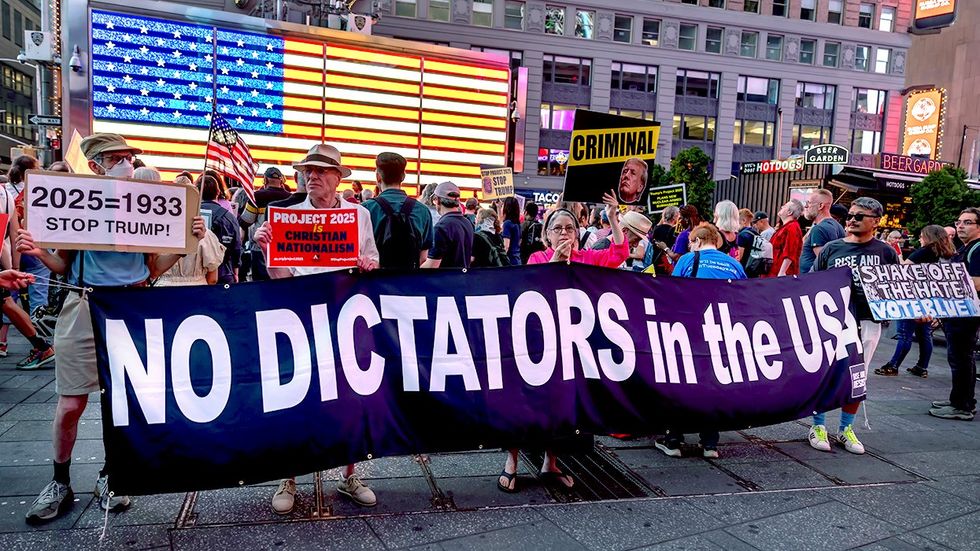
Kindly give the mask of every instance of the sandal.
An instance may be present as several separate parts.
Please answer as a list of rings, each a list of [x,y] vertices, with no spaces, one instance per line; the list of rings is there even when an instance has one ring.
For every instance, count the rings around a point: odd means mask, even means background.
[[[913,375],[924,379],[928,377],[928,371],[917,365],[911,368],[907,368],[907,372]]]
[[[574,485],[574,480],[571,476],[561,472],[556,472],[548,471],[546,472],[541,472],[539,476],[542,481],[546,484],[560,487],[564,489],[571,489]]]
[[[887,364],[879,368],[875,369],[874,372],[875,374],[883,376],[897,376],[898,372],[897,368],[891,365]]]
[[[497,485],[498,489],[506,493],[517,493],[516,483],[517,473],[509,473],[504,469],[498,477]],[[500,478],[507,478],[507,484],[506,486],[500,483]],[[513,483],[513,486],[510,485]]]

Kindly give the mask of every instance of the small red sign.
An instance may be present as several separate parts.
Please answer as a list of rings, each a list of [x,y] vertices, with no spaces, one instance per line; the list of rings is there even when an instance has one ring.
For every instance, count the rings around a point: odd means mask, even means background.
[[[358,225],[358,213],[355,209],[302,210],[269,207],[268,215],[272,236],[268,251],[268,266],[281,268],[288,267],[314,267],[337,268],[356,267],[359,254]]]

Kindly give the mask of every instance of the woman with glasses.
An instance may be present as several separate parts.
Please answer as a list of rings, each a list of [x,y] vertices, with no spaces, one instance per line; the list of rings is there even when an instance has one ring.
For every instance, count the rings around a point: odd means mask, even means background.
[[[629,255],[629,249],[618,216],[618,204],[616,198],[610,193],[605,193],[604,200],[607,215],[611,226],[612,246],[602,250],[579,250],[579,218],[577,213],[561,208],[555,210],[546,218],[544,241],[548,248],[544,251],[535,252],[529,257],[528,264],[539,264],[551,262],[572,262],[612,268],[616,268],[624,262]],[[545,481],[567,489],[573,487],[574,479],[561,471],[557,464],[557,459],[553,449],[546,449],[540,476]],[[518,452],[519,448],[510,448],[504,468],[499,477],[497,486],[500,490],[509,493],[516,492]]]

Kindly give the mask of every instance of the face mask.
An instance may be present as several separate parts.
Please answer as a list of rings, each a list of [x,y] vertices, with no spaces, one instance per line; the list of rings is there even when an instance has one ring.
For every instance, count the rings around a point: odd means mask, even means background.
[[[133,166],[131,161],[125,159],[113,165],[110,169],[105,170],[105,175],[114,177],[131,178],[133,177],[135,169]]]

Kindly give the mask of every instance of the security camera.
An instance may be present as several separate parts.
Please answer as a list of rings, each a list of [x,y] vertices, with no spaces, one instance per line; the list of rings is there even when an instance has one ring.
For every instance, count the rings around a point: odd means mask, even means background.
[[[80,57],[80,50],[78,46],[79,45],[75,45],[71,56],[69,60],[69,67],[73,72],[78,73],[82,71],[82,65]]]
[[[26,63],[28,59],[24,52],[20,52],[17,56],[16,58],[18,62],[22,63]]]

